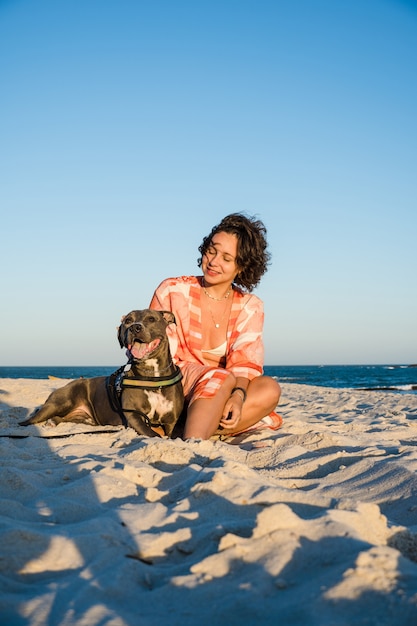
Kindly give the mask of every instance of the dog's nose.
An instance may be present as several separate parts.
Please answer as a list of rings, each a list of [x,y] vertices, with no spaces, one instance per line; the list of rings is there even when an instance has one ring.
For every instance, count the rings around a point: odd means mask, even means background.
[[[143,330],[143,324],[139,323],[135,323],[137,324],[132,324],[130,327],[131,330],[136,333],[141,332],[139,331]]]

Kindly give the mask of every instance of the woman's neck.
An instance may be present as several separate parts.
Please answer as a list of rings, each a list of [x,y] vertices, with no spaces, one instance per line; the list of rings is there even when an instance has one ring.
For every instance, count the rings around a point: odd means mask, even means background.
[[[211,299],[216,301],[220,301],[228,299],[232,291],[232,284],[226,285],[223,284],[214,286],[212,285],[208,285],[202,276],[202,288],[206,296]]]

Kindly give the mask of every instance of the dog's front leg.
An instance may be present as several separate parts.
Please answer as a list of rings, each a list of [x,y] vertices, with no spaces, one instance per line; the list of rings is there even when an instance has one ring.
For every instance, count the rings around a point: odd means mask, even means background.
[[[145,420],[146,415],[143,416],[137,412],[126,412],[125,415],[128,425],[136,431],[139,435],[153,437],[160,437],[160,435],[151,428],[151,427]]]

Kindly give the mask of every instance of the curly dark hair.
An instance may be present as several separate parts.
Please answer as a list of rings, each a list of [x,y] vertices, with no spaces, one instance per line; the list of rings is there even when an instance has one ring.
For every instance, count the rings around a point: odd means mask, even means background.
[[[238,241],[236,263],[239,270],[234,282],[250,292],[257,286],[261,278],[267,270],[271,256],[267,249],[266,228],[262,221],[258,220],[253,217],[247,216],[242,213],[232,213],[222,219],[218,225],[214,226],[209,235],[204,238],[202,243],[198,249],[201,255],[197,262],[200,268],[202,264],[202,258],[206,253],[211,244],[213,236],[220,232],[224,232],[236,235]]]

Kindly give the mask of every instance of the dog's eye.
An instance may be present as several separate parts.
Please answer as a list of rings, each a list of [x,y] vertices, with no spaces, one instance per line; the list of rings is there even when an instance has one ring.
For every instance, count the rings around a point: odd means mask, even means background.
[[[131,324],[132,322],[132,318],[128,316],[129,317],[127,317],[123,320],[124,324]]]
[[[156,318],[154,316],[150,316],[147,318],[150,323],[156,322],[155,321]]]

